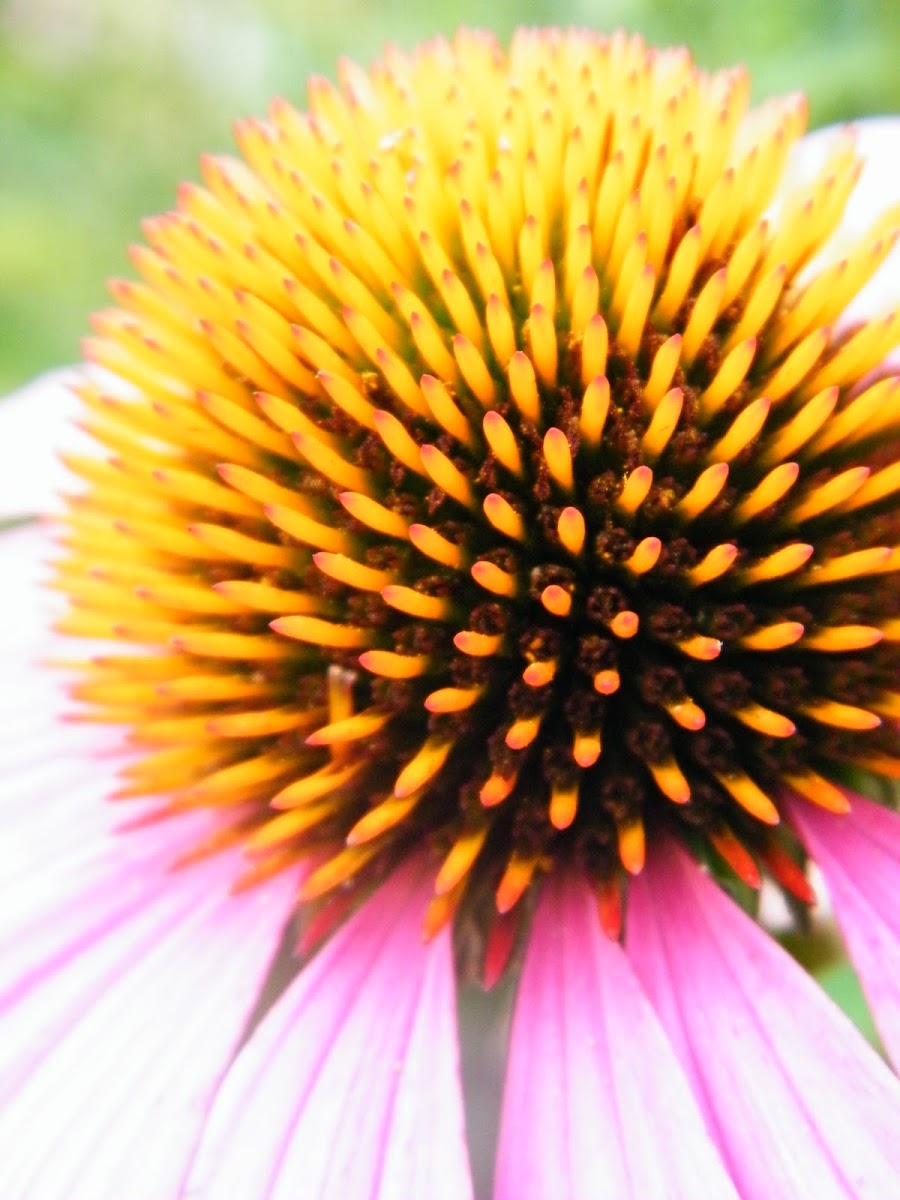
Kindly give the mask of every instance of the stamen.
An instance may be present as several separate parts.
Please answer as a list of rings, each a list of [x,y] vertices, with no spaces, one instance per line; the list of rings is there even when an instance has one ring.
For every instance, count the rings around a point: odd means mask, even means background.
[[[743,882],[753,889],[758,889],[761,884],[761,877],[757,866],[748,850],[738,839],[730,828],[725,827],[709,834],[710,841],[726,863]]]
[[[814,704],[800,706],[799,711],[811,719],[824,724],[850,730],[866,730],[876,728],[881,725],[881,718],[875,713],[865,709],[831,700],[823,700]]]
[[[757,343],[755,338],[750,338],[738,344],[725,358],[709,386],[702,394],[699,401],[701,417],[704,421],[709,421],[723,406],[741,384],[746,376],[754,357]]]
[[[414,793],[401,799],[393,798],[384,801],[364,815],[348,832],[346,842],[349,847],[355,847],[375,840],[407,819],[421,799],[421,793]]]
[[[460,370],[469,388],[481,404],[486,407],[494,403],[496,394],[495,386],[485,361],[474,343],[463,334],[456,334],[453,339],[453,351]]]
[[[449,687],[436,690],[428,695],[424,701],[424,705],[427,710],[434,713],[448,713],[464,711],[476,703],[483,693],[483,689],[478,687],[472,688],[455,688]]]
[[[510,727],[505,736],[505,743],[511,750],[521,750],[532,744],[537,736],[542,719],[542,714],[537,716],[518,720]]]
[[[650,374],[644,389],[645,406],[653,413],[663,396],[669,389],[681,357],[682,337],[676,334],[663,343],[654,357]]]
[[[431,527],[416,523],[409,527],[408,534],[410,540],[417,550],[428,557],[446,566],[456,570],[464,569],[467,560],[463,549],[448,540]]]
[[[602,741],[599,733],[586,733],[576,735],[573,747],[573,757],[576,763],[583,769],[587,770],[596,763],[602,753]]]
[[[799,865],[776,842],[770,842],[761,853],[761,859],[767,870],[781,886],[802,902],[811,905],[816,903],[816,894]]]
[[[800,502],[788,510],[787,517],[797,525],[814,519],[841,505],[861,488],[870,475],[870,468],[864,466],[850,469],[841,473],[816,489]]]
[[[657,564],[663,545],[658,537],[648,537],[639,542],[633,553],[623,564],[624,568],[636,576],[646,574]]]
[[[306,744],[310,746],[330,746],[368,738],[383,728],[391,717],[387,714],[374,709],[335,721],[321,728],[306,738]]]
[[[815,565],[811,571],[801,578],[800,584],[804,586],[829,584],[879,572],[892,559],[892,550],[887,547],[874,547],[869,549],[857,551],[827,560],[823,563]]]
[[[665,707],[673,720],[683,728],[695,732],[703,728],[706,723],[706,714],[692,700],[685,700]]]
[[[278,504],[267,504],[264,508],[265,514],[273,524],[301,543],[319,550],[324,550],[339,554],[351,555],[356,547],[352,538],[341,530],[328,526],[297,510]],[[367,496],[359,499],[368,500]]]
[[[825,424],[835,408],[839,395],[839,388],[829,388],[817,394],[772,438],[762,452],[759,460],[766,465],[772,465],[788,458],[809,442]]]
[[[270,802],[275,809],[290,808],[312,803],[338,790],[354,779],[363,770],[363,762],[355,762],[338,768],[332,763],[311,774],[293,782],[276,794]]]
[[[683,405],[683,391],[676,387],[666,394],[659,402],[648,427],[641,441],[641,456],[647,462],[653,463],[659,458],[678,425]]]
[[[485,807],[493,807],[499,804],[509,796],[515,786],[517,779],[515,774],[507,777],[494,773],[485,783],[480,790],[479,797],[481,804]]]
[[[501,648],[503,643],[502,635],[488,635],[469,630],[463,630],[454,635],[454,644],[462,653],[477,658],[494,656]]]
[[[274,619],[270,624],[270,628],[286,637],[317,645],[346,649],[364,647],[370,644],[372,635],[370,631],[305,615],[290,615]]]
[[[434,445],[423,445],[419,450],[425,470],[438,487],[464,507],[473,508],[476,504],[475,496],[469,481],[447,456]]]
[[[418,752],[402,770],[394,783],[393,794],[397,799],[404,799],[420,791],[440,771],[455,744],[453,741],[431,738],[424,743]]]
[[[582,344],[582,383],[586,388],[595,378],[605,375],[609,342],[607,326],[601,314],[597,313],[589,319],[585,326]]]
[[[470,871],[484,843],[489,827],[486,825],[466,833],[459,837],[437,873],[434,888],[436,896],[443,896],[450,892]]]
[[[780,500],[791,488],[799,476],[800,470],[798,463],[785,463],[771,470],[750,494],[735,507],[732,514],[733,523],[741,525],[760,515]]]
[[[602,695],[611,695],[617,691],[621,683],[621,679],[618,671],[613,669],[608,669],[599,672],[594,676],[593,683],[594,689]],[[624,636],[620,634],[617,636]]]
[[[806,799],[829,811],[839,815],[844,815],[850,811],[851,806],[846,794],[837,787],[813,771],[809,770],[799,774],[789,774],[784,777],[787,784]]]
[[[369,650],[360,655],[358,661],[363,668],[376,675],[399,680],[416,678],[429,672],[433,661],[426,655],[405,655],[383,650]]]
[[[651,468],[643,464],[634,469],[625,481],[616,502],[617,507],[624,513],[628,515],[634,515],[648,495],[653,482],[653,472]]]
[[[609,625],[610,631],[619,639],[630,639],[637,634],[639,626],[639,617],[635,612],[628,610],[623,610],[610,620]]]
[[[584,518],[580,510],[569,505],[560,515],[557,526],[558,533],[563,546],[574,556],[579,556],[583,548],[586,530]]]
[[[313,561],[320,571],[332,578],[351,587],[364,591],[380,592],[394,581],[394,575],[390,572],[371,568],[359,563],[344,555],[321,551],[313,555]]]
[[[554,828],[561,831],[566,829],[573,823],[577,811],[579,790],[577,785],[566,788],[555,787],[551,790],[550,821]]]
[[[715,273],[704,286],[695,302],[687,325],[682,336],[682,361],[690,366],[699,352],[701,345],[709,334],[721,310],[724,297],[727,275],[723,269]],[[675,262],[671,270],[674,274]],[[696,253],[699,255],[699,244]],[[753,336],[749,333],[744,336]]]
[[[572,597],[566,590],[555,584],[547,586],[542,592],[540,598],[542,604],[547,611],[557,617],[564,618],[569,615],[572,604]]]
[[[640,818],[621,823],[617,826],[619,858],[626,871],[632,875],[640,874],[644,866],[646,850],[644,825]]]
[[[539,863],[534,858],[526,859],[513,854],[510,860],[495,893],[497,911],[502,914],[508,913],[515,905],[528,887]]]
[[[385,603],[403,613],[426,620],[445,620],[452,614],[452,607],[449,601],[443,598],[430,596],[404,585],[390,584],[382,590],[381,595]]]
[[[537,371],[544,385],[550,387],[556,385],[557,371],[557,350],[556,333],[551,312],[544,304],[534,303],[531,311],[529,328],[532,354]]]
[[[518,478],[522,478],[523,470],[522,461],[518,443],[510,427],[501,414],[495,411],[486,412],[483,422],[483,430],[491,450],[502,465],[512,474]]]
[[[383,410],[373,410],[372,419],[373,425],[382,441],[388,450],[403,466],[417,474],[424,477],[426,473],[422,463],[419,446],[411,437],[402,422],[392,414]]]
[[[805,627],[799,622],[780,622],[770,626],[764,627],[741,638],[739,644],[746,649],[756,651],[773,651],[782,649],[797,642],[804,635]]]
[[[722,649],[722,642],[717,639],[700,635],[696,635],[690,638],[675,643],[680,651],[689,657],[701,661],[712,661],[718,657]]]
[[[516,595],[519,589],[517,577],[509,573],[487,560],[479,560],[471,566],[471,575],[479,585],[494,594],[509,598]]]
[[[662,793],[675,804],[682,805],[688,803],[691,797],[691,789],[676,761],[672,759],[667,762],[660,764],[648,764],[649,769],[657,785]]]
[[[741,574],[742,582],[747,585],[767,582],[795,572],[806,563],[816,550],[814,546],[802,543],[796,543],[783,548],[749,566],[742,569]]]
[[[563,491],[570,492],[574,489],[574,479],[572,458],[568,440],[562,430],[552,426],[544,436],[543,445],[543,455],[550,473],[553,478]]]
[[[726,543],[713,548],[696,567],[687,572],[687,578],[691,586],[695,587],[704,585],[718,578],[727,572],[736,560],[738,553],[738,547],[732,543]]]
[[[516,351],[516,341],[512,318],[507,306],[495,295],[491,295],[486,310],[486,320],[488,335],[495,357],[502,368],[506,369],[509,362]]]
[[[540,400],[533,366],[529,358],[521,351],[515,351],[508,364],[509,385],[512,398],[523,417],[534,424],[540,420]]]
[[[493,527],[510,538],[517,541],[525,541],[525,528],[520,516],[504,498],[496,493],[491,493],[485,497],[483,504],[484,513]]]
[[[715,462],[732,462],[747,449],[750,444],[759,434],[769,414],[771,403],[767,398],[759,398],[751,403],[740,413],[724,436],[713,447],[708,456]]]

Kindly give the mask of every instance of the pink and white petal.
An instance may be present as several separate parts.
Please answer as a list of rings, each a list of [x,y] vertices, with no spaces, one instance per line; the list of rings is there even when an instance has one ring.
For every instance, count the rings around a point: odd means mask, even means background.
[[[693,1200],[697,1197],[737,1199],[737,1194],[703,1121],[683,1071],[620,946],[601,933],[594,896],[579,876],[553,876],[543,887],[534,920],[513,1019],[495,1186],[495,1200],[583,1200]]]
[[[95,853],[91,860],[63,875],[55,905],[46,890],[35,896],[25,892],[15,921],[6,920],[0,959],[0,1193],[9,1200],[176,1200],[208,1107],[256,1005],[290,910],[297,879],[286,875],[243,895],[228,894],[240,865],[232,853],[172,873],[167,864],[184,846],[185,833],[171,822],[144,839],[141,832],[122,836],[122,855]]]
[[[452,955],[449,929],[426,945],[421,942],[421,921],[430,896],[430,875],[418,860],[403,867],[339,930],[274,1005],[241,1052],[219,1094],[192,1169],[185,1196],[206,1200],[336,1200],[347,1196],[357,1200],[469,1200],[471,1192],[459,1079]]]
[[[115,772],[122,759],[120,731],[108,727],[65,720],[72,710],[60,671],[49,668],[42,659],[84,654],[84,649],[53,635],[47,628],[58,607],[56,598],[40,584],[50,550],[48,531],[42,524],[0,533],[0,575],[3,579],[3,620],[0,624],[0,663],[4,684],[0,692],[0,850],[0,889],[17,879],[19,887],[60,869],[60,855],[74,860],[86,856],[96,837],[108,837],[115,827],[137,816],[146,806],[108,804],[107,798],[120,785]],[[0,932],[5,919],[15,919],[17,906],[0,906]],[[50,892],[58,894],[58,879],[49,878]]]
[[[58,457],[59,450],[79,450],[95,445],[72,424],[81,404],[71,388],[78,378],[76,369],[62,369],[44,375],[0,401],[0,520],[60,510],[59,492],[72,486],[73,478]]]
[[[824,252],[824,261],[831,262],[838,258],[870,230],[878,218],[900,202],[900,178],[896,166],[900,153],[900,116],[864,118],[849,125],[827,127],[806,136],[795,146],[789,160],[786,181],[809,180],[823,167],[836,141],[849,129],[855,131],[857,152],[863,160],[862,174],[849,200],[842,220]],[[898,244],[848,308],[841,323],[853,322],[879,315],[900,302],[900,246]]]
[[[678,847],[669,841],[657,848],[629,893],[627,950],[637,974],[669,1033],[743,1200],[768,1200],[775,1195],[796,1200],[882,1200],[896,1194],[900,1172],[900,1082],[809,976]]]
[[[121,757],[117,730],[62,721],[66,700],[59,674],[39,665],[38,657],[71,654],[73,649],[47,631],[55,601],[39,584],[50,549],[47,528],[37,525],[0,534],[0,569],[4,583],[4,621],[0,629],[0,659],[5,681],[0,693],[0,1084],[0,1194],[6,1200],[175,1200],[207,1108],[258,999],[292,905],[296,881],[286,877],[247,895],[233,898],[228,891],[241,866],[232,854],[172,874],[170,864],[210,828],[207,813],[123,833],[116,828],[147,807],[109,803]]]
[[[852,811],[844,816],[833,815],[799,798],[786,800],[789,816],[824,878],[836,918],[871,1005],[878,1030],[895,1065],[900,1068],[900,866],[900,815],[856,794],[851,794]]]
[[[49,526],[37,522],[0,532],[0,576],[3,582],[2,620],[0,624],[0,663],[11,657],[13,661],[31,664],[50,640],[49,624],[62,610],[61,598],[45,586],[49,573],[47,565],[54,549]]]

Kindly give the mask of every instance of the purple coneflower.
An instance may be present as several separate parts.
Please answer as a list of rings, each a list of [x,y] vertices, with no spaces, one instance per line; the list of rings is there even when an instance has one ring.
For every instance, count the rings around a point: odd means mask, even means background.
[[[132,253],[139,280],[111,284],[116,307],[97,315],[77,393],[88,446],[64,455],[75,484],[54,526],[53,592],[37,583],[49,536],[42,525],[3,533],[3,906],[0,912],[0,1196],[5,1200],[464,1200],[472,1194],[457,1059],[455,979],[475,972],[489,985],[521,962],[498,1147],[494,1200],[887,1199],[900,1191],[900,1084],[879,1056],[752,916],[763,878],[802,923],[817,863],[889,1054],[900,1054],[900,817],[878,796],[899,771],[900,382],[887,360],[900,338],[897,275],[881,272],[897,238],[897,178],[867,177],[852,132],[799,143],[806,111],[796,96],[750,110],[745,72],[700,73],[684,50],[657,52],[624,35],[525,31],[504,53],[489,36],[466,33],[310,84],[308,113],[276,101],[267,120],[237,126],[242,159],[214,157]],[[47,418],[62,385],[9,406],[6,473],[44,494],[27,447],[66,440]],[[897,126],[868,129],[884,162],[896,163]]]

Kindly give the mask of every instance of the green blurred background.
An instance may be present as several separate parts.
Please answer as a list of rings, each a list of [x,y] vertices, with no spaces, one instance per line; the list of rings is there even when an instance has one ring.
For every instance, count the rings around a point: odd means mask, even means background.
[[[0,395],[48,367],[74,360],[89,311],[105,303],[104,278],[129,271],[125,247],[139,236],[139,218],[170,207],[179,178],[196,178],[199,153],[231,146],[230,122],[237,115],[260,113],[276,92],[302,104],[309,72],[331,73],[340,53],[367,63],[388,40],[408,48],[425,35],[489,20],[502,39],[519,23],[581,24],[608,30],[625,25],[659,44],[688,43],[704,67],[746,62],[753,72],[755,99],[799,87],[810,97],[812,127],[865,114],[900,111],[900,17],[896,0],[674,0],[496,0],[489,6],[469,0],[186,0],[0,0]]]

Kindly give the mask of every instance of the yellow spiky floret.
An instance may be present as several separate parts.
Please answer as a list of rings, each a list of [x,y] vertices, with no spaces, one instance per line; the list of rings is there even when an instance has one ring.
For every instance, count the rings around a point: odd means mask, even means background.
[[[107,453],[69,460],[87,486],[69,505],[56,579],[72,602],[62,630],[114,644],[82,667],[72,690],[94,719],[127,725],[143,755],[127,768],[122,795],[165,794],[168,810],[213,805],[250,854],[249,883],[311,854],[325,859],[303,888],[309,900],[351,880],[363,888],[410,846],[426,840],[437,850],[435,929],[464,898],[492,892],[506,913],[553,857],[573,854],[591,868],[607,907],[620,871],[639,872],[655,826],[678,821],[751,883],[776,843],[780,784],[836,810],[840,795],[822,774],[843,762],[898,771],[881,719],[896,716],[897,603],[885,581],[897,567],[899,466],[889,449],[898,433],[897,378],[868,378],[900,338],[897,311],[845,333],[834,322],[896,243],[898,212],[889,212],[838,261],[808,266],[836,228],[860,170],[851,135],[838,139],[817,176],[774,201],[806,108],[796,96],[750,110],[745,72],[701,73],[685,51],[650,51],[638,38],[534,30],[517,35],[506,53],[488,36],[468,33],[384,58],[367,71],[342,62],[337,85],[313,79],[305,113],[276,100],[267,119],[237,125],[241,158],[205,158],[202,186],[184,185],[175,212],[150,220],[132,258],[140,280],[112,284],[117,308],[97,315],[85,354],[124,384],[82,383],[83,424]]]

